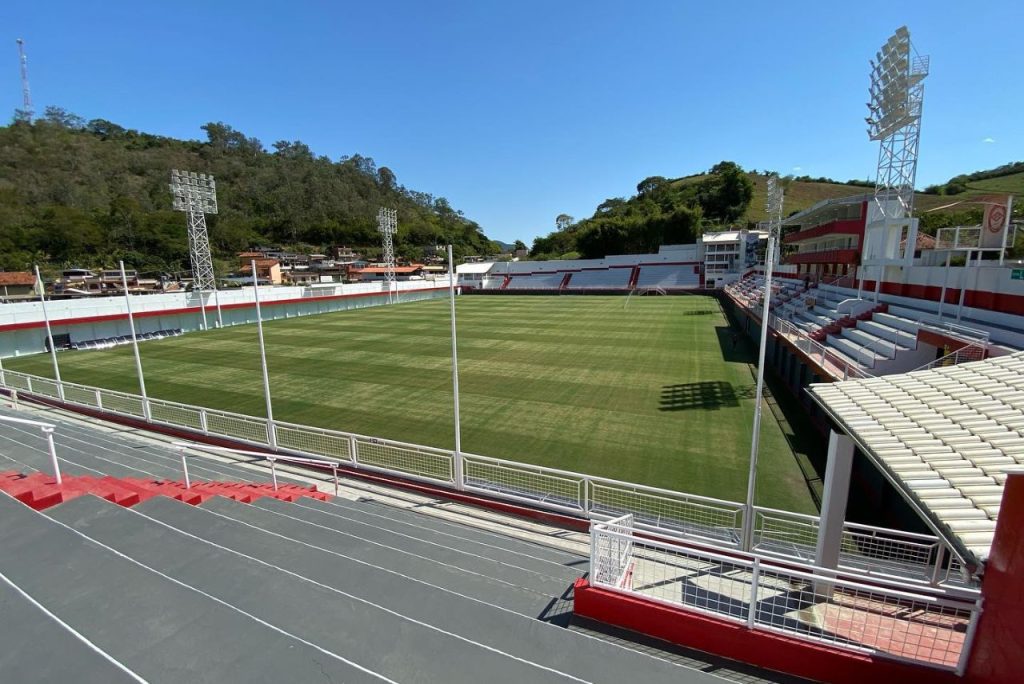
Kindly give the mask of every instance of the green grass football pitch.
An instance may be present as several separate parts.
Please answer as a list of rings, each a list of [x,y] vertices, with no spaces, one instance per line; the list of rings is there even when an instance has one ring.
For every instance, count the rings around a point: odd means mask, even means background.
[[[465,296],[457,299],[462,450],[738,501],[745,499],[754,403],[753,350],[745,341],[736,342],[716,299],[704,296],[642,297],[550,296]],[[442,299],[266,322],[264,326],[275,419],[448,448],[454,445],[448,300]],[[140,344],[149,396],[264,417],[265,413],[255,324]],[[815,510],[798,462],[771,410],[763,414],[757,503],[805,513]],[[130,345],[108,350],[60,353],[59,359],[64,380],[129,392],[139,392]],[[9,369],[53,376],[48,355],[6,360]]]

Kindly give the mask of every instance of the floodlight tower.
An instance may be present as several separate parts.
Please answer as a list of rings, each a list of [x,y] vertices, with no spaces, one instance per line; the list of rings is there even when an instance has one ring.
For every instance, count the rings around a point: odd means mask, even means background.
[[[24,40],[19,37],[16,41],[18,46],[23,100],[23,107],[22,109],[26,116],[29,123],[31,123],[34,112],[32,103],[28,76],[27,57],[24,50]]]
[[[902,25],[886,42],[871,61],[870,100],[867,104],[869,115],[865,120],[870,141],[880,141],[874,203],[877,219],[865,234],[864,257],[879,266],[876,281],[876,301],[886,261],[896,263],[901,234],[904,228],[911,229],[924,88],[923,82],[929,71],[929,57],[917,55],[911,42],[909,30]],[[908,235],[907,243],[912,254],[913,239]]]
[[[216,282],[208,236],[205,215],[218,213],[215,181],[212,175],[172,169],[170,189],[173,197],[173,209],[187,213],[188,222],[188,236],[193,277],[193,289],[199,291],[203,318],[203,328],[207,327],[206,320],[205,303],[202,293],[212,289],[217,300],[218,325],[222,325],[221,313],[216,291]]]
[[[393,245],[393,237],[397,231],[397,209],[380,207],[378,214],[378,229],[382,236],[383,250],[383,261],[385,265],[385,275],[388,291],[388,302],[392,303],[392,289],[396,279],[395,268],[395,259]]]
[[[747,494],[742,533],[742,549],[750,551],[753,544],[754,518],[753,511],[755,503],[758,455],[764,381],[765,354],[769,325],[773,267],[780,237],[784,194],[778,175],[773,173],[767,177],[767,197],[766,208],[769,219],[768,224],[769,235],[765,258],[765,272],[759,355],[755,396],[755,402]]]

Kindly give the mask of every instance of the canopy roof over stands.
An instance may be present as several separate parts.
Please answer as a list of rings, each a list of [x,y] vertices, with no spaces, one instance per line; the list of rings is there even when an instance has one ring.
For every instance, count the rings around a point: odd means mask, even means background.
[[[809,393],[937,531],[967,558],[984,562],[989,554],[1007,472],[1024,470],[1024,351],[1011,355],[925,371],[810,386]]]

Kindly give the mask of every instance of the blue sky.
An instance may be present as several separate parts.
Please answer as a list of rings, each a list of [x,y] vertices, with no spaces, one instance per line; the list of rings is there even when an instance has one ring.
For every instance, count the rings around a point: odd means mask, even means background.
[[[303,2],[69,2],[53,0],[45,3],[5,2],[0,13],[8,54],[0,71],[0,107],[11,113],[21,102],[15,37],[26,39],[35,108],[55,104],[82,115],[164,135],[203,139],[202,123],[221,120],[269,145],[277,139],[301,140],[330,158],[358,152],[390,167],[407,187],[446,197],[497,239],[526,241],[552,230],[558,213],[586,217],[607,197],[633,195],[637,181],[649,175],[677,176],[700,171],[726,158],[749,168],[844,179],[873,177],[878,151],[864,133],[869,59],[895,28],[906,22],[918,51],[931,56],[931,74],[927,81],[918,186],[945,181],[952,175],[1024,159],[1024,96],[1019,31],[1024,19],[1021,0],[983,2],[854,3],[630,2],[449,1]]]

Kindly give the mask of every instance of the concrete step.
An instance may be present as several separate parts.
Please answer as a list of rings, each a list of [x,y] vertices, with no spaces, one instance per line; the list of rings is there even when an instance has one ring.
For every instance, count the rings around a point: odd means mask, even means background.
[[[892,328],[898,329],[915,337],[919,328],[919,324],[915,321],[910,320],[890,313],[885,313],[879,312],[872,315],[872,320]]]
[[[537,620],[528,619],[466,597],[462,598],[422,585],[400,571],[387,572],[296,541],[291,541],[209,511],[157,498],[125,513],[118,525],[102,529],[91,525],[90,532],[127,553],[134,554],[182,581],[202,587],[207,592],[322,647],[357,657],[362,665],[398,681],[566,681],[567,670],[591,681],[619,681],[630,673],[647,681],[678,681],[679,670],[661,661],[597,658],[580,643],[564,641],[569,632]],[[163,522],[173,534],[163,536],[158,547],[141,542],[147,520],[142,513]]]
[[[129,537],[132,533],[118,522],[127,517],[143,519],[124,508],[87,495],[48,510],[48,516],[34,511],[0,494],[0,547],[17,553],[0,553],[0,571],[54,614],[135,673],[148,681],[231,682],[276,681],[312,681],[322,676],[321,665],[338,681],[373,682],[359,671],[260,624],[234,610],[91,542],[91,528],[113,527],[113,536]],[[165,533],[152,523],[135,530],[137,543],[158,548]],[[60,650],[50,648],[49,657],[58,661],[65,656]],[[81,681],[85,673],[79,673],[67,681]],[[83,532],[79,535],[55,519]],[[62,681],[34,679],[9,681]]]
[[[910,349],[915,349],[917,343],[915,335],[900,329],[886,325],[877,318],[883,314],[875,313],[871,320],[862,321],[858,321],[857,328],[876,336],[896,343],[901,346]]]
[[[867,368],[873,368],[875,363],[885,358],[867,349],[856,342],[846,337],[833,335],[827,337],[826,345],[836,349],[859,364]]]
[[[845,328],[842,332],[843,336],[866,348],[878,355],[888,359],[893,359],[899,351],[907,350],[890,341],[871,334],[862,329],[856,328]]]

